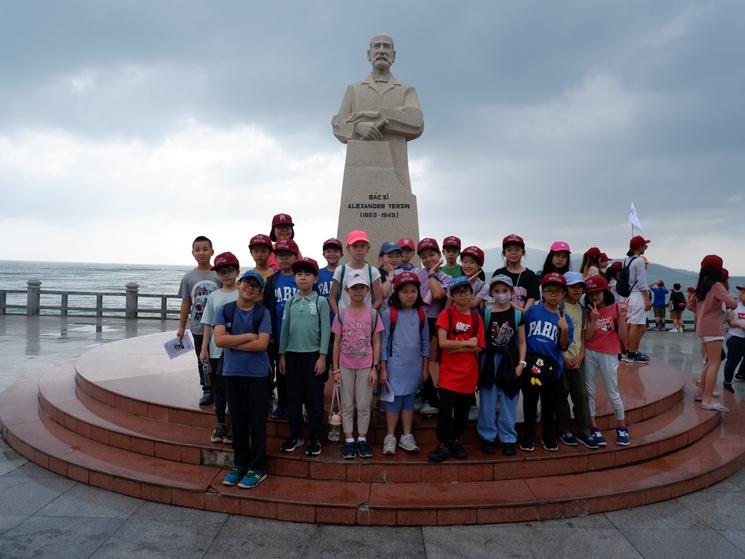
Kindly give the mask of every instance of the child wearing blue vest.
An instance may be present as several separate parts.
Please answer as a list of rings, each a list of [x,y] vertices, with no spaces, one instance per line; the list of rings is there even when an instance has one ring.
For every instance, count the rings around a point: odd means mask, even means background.
[[[574,328],[571,318],[564,313],[560,306],[566,292],[566,281],[563,275],[552,272],[544,276],[541,283],[542,291],[542,302],[527,309],[525,317],[526,325],[527,357],[526,371],[522,376],[524,427],[524,434],[519,446],[525,452],[535,451],[535,424],[539,397],[541,402],[542,441],[544,449],[550,452],[558,451],[555,416],[560,395],[560,380],[563,370],[563,352],[567,349],[573,337]]]
[[[500,441],[504,456],[514,456],[517,439],[515,426],[520,387],[520,378],[524,371],[526,354],[525,322],[521,311],[514,308],[511,303],[514,287],[511,277],[501,274],[491,277],[490,294],[495,303],[486,309],[484,317],[485,333],[485,348],[481,358],[481,368],[478,382],[480,402],[477,430],[482,442],[482,452],[492,455],[495,451],[495,442]],[[496,416],[496,405],[499,401],[499,417]]]
[[[418,384],[428,373],[427,365],[430,348],[429,332],[420,291],[420,281],[417,275],[410,271],[403,271],[395,277],[393,285],[394,291],[390,299],[390,307],[381,315],[384,326],[381,344],[381,367],[379,379],[381,384],[388,383],[394,395],[393,401],[387,403],[386,412],[387,434],[383,442],[383,453],[387,455],[395,455],[397,442],[395,431],[400,416],[402,421],[403,432],[397,445],[407,452],[418,452],[419,448],[412,432],[415,397]]]

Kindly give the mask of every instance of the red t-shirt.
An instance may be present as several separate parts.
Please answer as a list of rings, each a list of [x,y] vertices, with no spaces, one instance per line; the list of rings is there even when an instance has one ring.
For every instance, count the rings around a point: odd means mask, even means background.
[[[440,358],[439,377],[439,387],[458,393],[473,393],[476,388],[479,371],[477,353],[462,352],[452,353],[442,349]],[[450,309],[453,315],[452,328],[447,309],[440,313],[436,322],[436,327],[447,331],[447,338],[451,340],[464,341],[474,337],[474,326],[472,322],[472,315],[460,313],[453,305]],[[477,332],[478,345],[482,350],[485,346],[483,318],[477,314],[478,325],[476,326]]]
[[[595,331],[591,340],[586,343],[586,348],[593,351],[610,354],[616,354],[620,353],[620,340],[617,329],[618,311],[618,303],[613,303],[612,305],[603,307],[598,310],[599,316],[595,324]]]

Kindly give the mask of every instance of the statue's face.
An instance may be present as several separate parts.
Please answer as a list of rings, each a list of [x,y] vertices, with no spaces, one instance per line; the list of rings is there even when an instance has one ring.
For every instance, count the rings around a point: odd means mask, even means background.
[[[388,70],[395,60],[395,52],[393,42],[389,37],[382,35],[372,37],[368,51],[368,59],[375,69],[380,70]]]

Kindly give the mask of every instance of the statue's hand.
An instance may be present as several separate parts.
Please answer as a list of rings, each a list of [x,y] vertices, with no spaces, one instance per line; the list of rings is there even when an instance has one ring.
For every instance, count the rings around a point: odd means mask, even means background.
[[[383,141],[383,136],[377,125],[375,123],[367,122],[357,122],[354,127],[354,137],[364,140],[371,141]]]
[[[363,119],[380,119],[382,114],[378,111],[359,111],[352,114],[347,118],[346,123],[353,123],[359,121]]]

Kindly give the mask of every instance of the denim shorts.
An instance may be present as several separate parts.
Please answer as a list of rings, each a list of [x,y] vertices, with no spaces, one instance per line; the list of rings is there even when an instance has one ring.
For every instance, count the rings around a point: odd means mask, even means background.
[[[415,401],[415,394],[411,394],[407,395],[402,396],[396,395],[393,402],[387,402],[386,411],[391,413],[395,412],[399,412],[402,410],[413,410]]]

